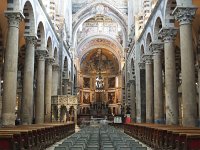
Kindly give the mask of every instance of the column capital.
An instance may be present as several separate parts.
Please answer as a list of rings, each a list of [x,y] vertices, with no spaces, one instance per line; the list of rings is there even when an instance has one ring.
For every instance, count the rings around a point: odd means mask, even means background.
[[[4,13],[5,15],[8,19],[8,23],[10,27],[14,27],[19,28],[19,23],[25,18],[22,12],[18,11],[5,11]]]
[[[62,80],[64,84],[68,84],[69,83],[69,79],[62,79]]]
[[[154,42],[150,43],[150,47],[149,45],[151,52],[152,50],[153,56],[157,55],[161,55],[162,52],[164,48],[164,43],[162,42]]]
[[[176,20],[179,21],[180,25],[187,24],[191,24],[193,20],[196,13],[197,7],[193,6],[177,6],[174,10],[172,14],[174,15]]]
[[[141,69],[145,69],[145,63],[142,61],[138,63],[139,68]]]
[[[170,27],[166,27],[162,28],[159,32],[159,35],[163,38],[164,42],[170,42],[174,41],[178,32],[178,28]]]
[[[24,38],[25,36],[26,44],[29,44],[35,46],[38,38],[36,35],[25,35]]]
[[[152,64],[153,62],[152,56],[154,55],[150,54],[146,54],[144,55],[143,56],[143,57],[145,64]]]
[[[36,50],[36,54],[38,58],[38,60],[45,60],[45,57],[46,59],[49,55],[48,54],[48,50],[46,49],[42,50]]]
[[[51,66],[53,67],[53,71],[59,71],[59,67],[60,68],[58,63],[55,63]]]
[[[55,61],[56,60],[52,57],[48,57],[47,56],[46,61],[48,65],[53,65],[53,64]]]

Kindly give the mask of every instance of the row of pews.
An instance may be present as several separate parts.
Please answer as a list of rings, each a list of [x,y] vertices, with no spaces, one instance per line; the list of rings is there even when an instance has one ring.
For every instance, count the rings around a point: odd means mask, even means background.
[[[149,124],[140,124],[134,123],[136,124],[126,124],[124,125],[124,129],[125,133],[135,138],[148,145],[154,149],[169,150],[175,150],[173,149],[180,150],[200,150],[200,128],[194,127],[185,127],[170,125]]]
[[[74,133],[75,131],[75,124],[73,123],[64,124],[58,123],[48,123],[44,124],[23,125],[11,127],[4,127],[0,128],[0,150],[40,150],[44,149],[48,147],[54,143]]]

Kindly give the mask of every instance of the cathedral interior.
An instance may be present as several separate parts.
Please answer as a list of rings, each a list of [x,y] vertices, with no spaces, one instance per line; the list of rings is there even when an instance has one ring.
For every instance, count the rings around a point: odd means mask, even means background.
[[[47,143],[31,148],[23,147],[26,149],[44,149],[56,142],[52,137],[56,136],[58,141],[72,134],[74,137],[79,136],[73,134],[77,126],[91,125],[96,121],[101,124],[105,120],[114,127],[87,127],[80,131],[80,135],[85,134],[97,140],[107,138],[111,140],[112,145],[116,146],[114,132],[126,139],[127,135],[139,140],[149,148],[158,149],[173,149],[196,150],[200,148],[200,70],[200,0],[194,0],[75,0],[0,0],[0,149],[5,150],[13,150],[1,143],[10,135],[16,136],[11,130],[26,128],[52,128],[52,135]],[[169,137],[168,133],[161,143],[159,139],[166,134],[157,131],[164,128],[172,134],[179,129],[180,134],[184,134],[185,140],[182,145],[179,138],[177,143],[163,141]],[[125,133],[118,132],[116,128],[123,128]],[[122,149],[114,147],[106,150],[125,149],[122,145]],[[197,143],[192,143],[189,139],[195,138]],[[107,149],[99,145],[98,149]],[[23,148],[19,142],[18,149]],[[80,150],[90,148],[86,146]],[[65,129],[69,130],[64,135]],[[73,150],[79,150],[76,146]],[[152,132],[152,138],[149,133]]]

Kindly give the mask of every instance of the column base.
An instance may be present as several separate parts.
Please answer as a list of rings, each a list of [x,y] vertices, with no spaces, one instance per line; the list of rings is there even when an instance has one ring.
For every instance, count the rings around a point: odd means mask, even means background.
[[[155,122],[153,123],[158,124],[165,124],[165,120],[163,119],[157,119],[153,121]]]
[[[45,123],[50,123],[51,121],[51,114],[46,114],[45,117]]]
[[[35,122],[37,124],[44,123],[44,117],[36,117]]]
[[[16,120],[15,114],[11,113],[3,113],[2,116],[2,125],[5,126],[14,126],[15,124],[15,118]]]
[[[23,114],[22,119],[22,123],[23,125],[27,125],[32,124],[32,117],[31,119],[29,114]]]
[[[192,127],[195,127],[196,126],[199,125],[199,119],[197,124],[197,121],[194,118],[191,118],[191,117],[186,117],[185,119],[183,119],[182,123],[183,123],[183,126],[192,126]],[[187,118],[187,119],[186,119]]]
[[[136,120],[137,123],[141,123],[141,118],[139,117],[137,117]]]
[[[197,126],[200,127],[200,117],[197,121]]]

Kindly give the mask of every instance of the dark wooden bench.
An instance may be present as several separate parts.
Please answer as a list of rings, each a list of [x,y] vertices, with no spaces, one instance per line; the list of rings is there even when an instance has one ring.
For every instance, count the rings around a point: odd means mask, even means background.
[[[59,140],[70,135],[75,132],[75,124],[73,123],[69,124],[53,123],[49,123],[47,124],[41,124],[27,125],[23,125],[11,127],[6,127],[0,128],[0,150],[13,150],[17,149],[24,150],[22,149],[33,150],[37,150],[44,149],[53,144]]]
[[[149,124],[143,123],[139,124],[138,123],[134,124],[126,124],[124,127],[124,132],[128,134],[141,141],[146,144],[155,149],[177,149],[182,150],[187,149],[196,150],[200,150],[200,129],[195,127],[184,127],[172,125],[151,124]]]

